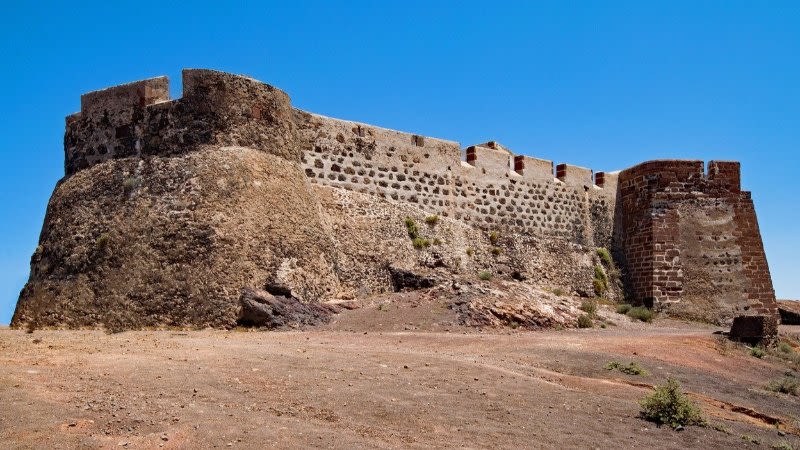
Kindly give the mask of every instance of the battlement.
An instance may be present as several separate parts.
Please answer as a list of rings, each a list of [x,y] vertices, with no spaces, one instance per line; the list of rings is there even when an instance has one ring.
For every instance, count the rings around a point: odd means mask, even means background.
[[[614,172],[599,172],[595,173],[595,184],[597,187],[607,189],[616,192],[618,184],[619,170]]]
[[[467,147],[466,152],[466,160],[469,164],[482,169],[483,173],[500,176],[505,175],[511,170],[510,161],[513,156],[511,152],[492,141],[486,143]]]
[[[143,107],[170,100],[169,80],[166,76],[162,76],[129,83],[87,93],[81,96],[81,114],[93,114],[101,111],[116,112],[137,107]]]
[[[553,161],[535,158],[521,155],[514,156],[514,171],[525,179],[531,180],[552,181],[554,177],[554,166]]]
[[[556,166],[556,177],[563,182],[567,184],[579,186],[589,186],[593,184],[592,170],[587,168],[566,164],[563,163]]]
[[[703,185],[729,191],[733,193],[740,192],[740,163],[731,161],[709,161],[707,173],[704,169],[704,162],[700,160],[654,160],[642,163],[622,171],[619,176],[620,189],[638,191],[659,191],[671,186],[678,187],[692,185]]]
[[[708,163],[707,179],[719,186],[734,192],[741,190],[740,173],[740,163],[736,161],[713,161],[713,160]]]
[[[610,184],[605,183],[605,178],[601,176],[601,183],[595,183],[592,170],[587,168],[564,163],[554,166],[553,161],[536,158],[523,155],[517,155],[495,141],[491,141],[467,147],[465,151],[466,162],[474,167],[482,169],[482,173],[496,176],[514,173],[526,180],[551,182],[557,180],[571,186],[594,187],[603,189]],[[614,179],[610,189],[616,190],[616,173],[608,179]]]
[[[67,175],[108,159],[134,156],[179,154],[206,144],[251,146],[273,152],[292,159],[299,159],[299,151],[293,151],[298,115],[309,114],[292,108],[289,96],[275,87],[246,76],[205,69],[186,69],[182,71],[183,96],[171,100],[168,77],[162,76],[125,84],[87,93],[81,96],[81,111],[67,117],[65,139],[65,171]],[[496,141],[489,141],[465,148],[466,169],[471,167],[481,169],[468,177],[506,178],[512,176],[529,181],[551,182],[557,180],[572,186],[593,186],[592,170],[560,163],[560,171],[555,174],[553,161],[514,154]],[[352,122],[352,129],[339,135],[352,134],[364,141],[385,142],[405,149],[402,156],[428,165],[439,164],[452,170],[461,167],[458,143]],[[437,149],[435,155],[430,152],[431,147]]]

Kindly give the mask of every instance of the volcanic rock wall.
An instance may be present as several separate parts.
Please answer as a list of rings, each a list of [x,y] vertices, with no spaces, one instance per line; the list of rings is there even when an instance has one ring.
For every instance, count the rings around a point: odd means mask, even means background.
[[[593,173],[589,169],[513,154],[494,141],[461,149],[458,143],[320,116],[293,108],[286,93],[250,78],[207,70],[184,70],[182,98],[170,100],[168,80],[162,76],[82,95],[80,112],[67,117],[65,137],[65,174],[51,198],[39,245],[31,263],[31,278],[21,294],[12,324],[130,327],[149,325],[234,326],[242,289],[277,285],[304,302],[371,294],[392,289],[390,268],[399,265],[426,270],[446,270],[454,276],[473,276],[481,270],[591,297],[597,247],[613,247],[624,270],[631,300],[669,307],[683,314],[718,322],[717,312],[747,310],[773,312],[771,286],[750,196],[738,189],[738,166],[712,162],[710,175],[702,175],[702,162],[653,162],[618,173]],[[415,249],[403,222],[408,217],[422,225],[431,216],[441,219],[421,228],[427,245]]]

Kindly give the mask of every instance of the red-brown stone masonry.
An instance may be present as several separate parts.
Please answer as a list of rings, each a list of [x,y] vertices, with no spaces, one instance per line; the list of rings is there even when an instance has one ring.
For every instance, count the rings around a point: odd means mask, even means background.
[[[777,314],[777,304],[770,273],[763,246],[754,206],[749,192],[741,192],[735,204],[735,218],[736,226],[735,237],[742,251],[743,276],[747,277],[749,281],[749,286],[746,293],[752,307],[757,313],[773,315]]]
[[[764,314],[776,314],[777,306],[753,204],[748,193],[739,191],[739,164],[735,162],[710,162],[708,177],[704,174],[702,161],[651,161],[623,171],[619,178],[615,217],[614,245],[620,260],[627,291],[637,303],[652,304],[657,307],[679,301],[684,294],[684,277],[681,265],[680,230],[680,210],[698,198],[715,198],[724,204],[733,204],[735,209],[735,239],[742,252],[743,271],[739,276],[746,277],[746,297],[754,312]]]
[[[708,167],[708,180],[713,184],[725,190],[732,192],[739,192],[741,188],[740,185],[740,163],[733,161],[710,161]]]
[[[522,174],[524,170],[524,156],[518,155],[514,157],[514,170],[518,173]]]
[[[679,218],[678,211],[674,209],[669,209],[656,215],[653,220],[653,245],[652,256],[653,260],[652,283],[652,290],[653,306],[659,307],[668,303],[679,301],[683,291],[683,273],[681,265],[679,241]]]
[[[599,187],[604,187],[605,183],[605,173],[603,172],[597,172],[595,175],[595,184]]]

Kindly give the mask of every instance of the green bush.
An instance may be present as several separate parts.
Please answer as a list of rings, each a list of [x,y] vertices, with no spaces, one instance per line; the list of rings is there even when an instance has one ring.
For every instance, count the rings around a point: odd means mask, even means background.
[[[123,186],[126,191],[129,191],[138,188],[141,184],[141,180],[137,177],[127,177],[123,182]]]
[[[489,239],[491,244],[493,245],[497,243],[499,239],[499,234],[495,231],[491,231],[489,234]]]
[[[767,390],[791,395],[796,396],[800,395],[798,393],[800,389],[800,383],[797,378],[787,376],[780,379],[771,381],[766,387]]]
[[[585,312],[591,317],[595,317],[597,312],[598,305],[595,301],[590,299],[586,299],[581,303],[580,309]]]
[[[598,265],[594,265],[594,278],[599,280],[603,282],[605,284],[607,284],[608,279],[606,274],[602,266]]]
[[[566,292],[561,288],[556,288],[552,290],[552,293],[556,295],[557,296],[562,296],[566,295]]]
[[[433,241],[433,245],[441,245],[442,243],[442,241],[438,238],[434,238]]]
[[[502,253],[502,249],[498,247],[492,247],[491,252],[492,254],[496,256],[501,254]]]
[[[794,450],[794,448],[788,441],[784,440],[780,440],[772,445],[772,449],[779,450]]]
[[[412,240],[420,237],[419,228],[415,221],[411,217],[406,217],[404,221],[407,231],[409,236]]]
[[[111,238],[109,234],[108,233],[104,233],[100,235],[99,235],[95,243],[97,248],[101,250],[104,250],[109,247],[109,246],[111,242]]]
[[[593,279],[593,288],[596,296],[602,296],[604,292],[605,292],[607,287],[606,286],[602,281],[597,279]]]
[[[797,353],[789,342],[785,341],[780,341],[777,346],[769,350],[768,353],[774,356],[787,361],[791,363],[800,365],[800,354]]]
[[[474,253],[474,249],[470,247],[467,247],[466,250],[466,254],[471,257]]]
[[[608,279],[603,267],[599,265],[595,265],[594,270],[593,288],[597,296],[602,296],[603,293],[607,291],[608,287]]]
[[[636,362],[631,362],[627,365],[620,363],[617,361],[612,361],[603,366],[607,370],[616,370],[629,375],[646,376],[650,373]]]
[[[432,226],[437,224],[439,220],[439,216],[437,215],[432,215],[425,218],[425,221],[427,224]]]
[[[601,247],[596,249],[597,254],[602,263],[605,267],[610,268],[613,266],[613,260],[609,252],[605,247]]]
[[[681,390],[679,382],[673,378],[668,378],[666,384],[661,386],[657,387],[654,393],[640,400],[640,404],[642,408],[642,416],[646,419],[654,422],[658,424],[666,424],[674,428],[678,426],[695,425],[704,426],[706,422],[701,413],[700,409],[689,400]]]
[[[621,314],[625,314],[633,307],[629,304],[621,304],[617,306],[616,311],[617,313]]]
[[[412,243],[415,248],[420,249],[429,247],[431,244],[429,240],[420,237],[416,237],[412,239]]]
[[[484,271],[479,272],[478,277],[482,280],[487,281],[492,279],[492,273],[488,271],[484,270]]]
[[[764,349],[760,347],[754,347],[750,349],[750,355],[757,358],[761,359],[762,358],[766,355],[766,353]]]
[[[593,321],[591,317],[587,314],[582,314],[584,315],[579,316],[577,322],[578,327],[581,328],[592,328],[593,326]]]
[[[649,309],[643,306],[631,307],[627,312],[626,315],[633,319],[638,320],[645,322],[652,322],[653,318],[653,312]]]

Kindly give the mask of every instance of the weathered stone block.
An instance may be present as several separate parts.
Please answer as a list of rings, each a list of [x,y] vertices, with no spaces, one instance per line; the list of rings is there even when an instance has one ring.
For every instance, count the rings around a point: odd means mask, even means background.
[[[776,340],[778,332],[778,325],[776,316],[756,315],[751,315],[747,316],[735,316],[729,335],[732,340],[743,342],[753,345],[760,344],[770,344]]]

